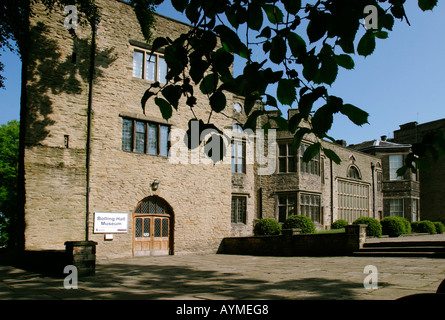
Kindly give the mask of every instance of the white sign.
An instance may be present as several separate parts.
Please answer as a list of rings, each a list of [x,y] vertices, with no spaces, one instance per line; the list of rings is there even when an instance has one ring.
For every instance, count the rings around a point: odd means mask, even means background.
[[[103,213],[95,212],[94,219],[94,233],[124,233],[128,232],[128,213]]]

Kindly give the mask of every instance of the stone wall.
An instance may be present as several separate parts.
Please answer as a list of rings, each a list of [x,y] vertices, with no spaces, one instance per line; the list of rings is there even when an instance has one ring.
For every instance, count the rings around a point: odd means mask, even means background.
[[[420,189],[420,206],[421,218],[425,220],[437,221],[441,221],[445,223],[445,204],[441,190],[444,190],[445,186],[445,158],[441,157],[436,161],[432,160],[430,161],[431,167],[430,169],[419,173]],[[416,121],[401,125],[399,130],[394,130],[394,141],[398,143],[407,143],[412,144],[420,142],[427,133],[436,130],[440,130],[445,131],[445,119],[438,120],[418,125]]]
[[[377,171],[381,171],[381,160],[377,157],[360,152],[330,142],[322,141],[322,146],[335,152],[341,158],[341,164],[332,163],[322,152],[320,156],[320,175],[305,173],[301,171],[301,153],[297,152],[296,172],[290,173],[278,173],[278,163],[274,174],[261,176],[261,180],[257,179],[257,190],[262,189],[262,217],[278,219],[278,197],[282,194],[310,194],[319,195],[321,200],[321,222],[315,221],[317,229],[326,229],[330,228],[331,223],[341,218],[339,214],[339,181],[349,182],[366,186],[369,190],[368,203],[368,209],[363,215],[371,217],[376,217],[379,211],[383,211],[383,198],[381,190],[377,190]],[[276,136],[277,143],[291,143],[293,137],[289,132],[277,131]],[[358,169],[361,179],[355,179],[348,176],[348,169],[353,165]],[[314,135],[305,135],[302,144],[309,145],[318,141]],[[267,142],[265,148],[265,155],[269,152]],[[298,202],[296,214],[301,214]],[[267,115],[275,115],[273,111]],[[290,115],[296,111],[290,110]],[[272,148],[278,148],[274,144]]]
[[[351,225],[346,227],[346,231],[342,233],[299,234],[290,230],[283,230],[283,235],[275,236],[262,236],[229,238],[225,238],[222,243],[219,253],[224,254],[237,254],[248,255],[271,256],[326,256],[349,255],[363,247],[363,245],[366,240],[366,225]]]
[[[223,238],[231,234],[230,214],[232,185],[230,163],[219,163],[215,165],[207,163],[190,164],[190,150],[188,163],[173,164],[167,157],[133,153],[122,151],[122,115],[132,115],[164,121],[158,107],[150,99],[143,116],[140,101],[150,82],[132,77],[134,43],[144,42],[137,19],[131,7],[124,2],[100,0],[101,20],[97,33],[96,73],[93,87],[90,180],[89,240],[97,242],[97,257],[131,256],[133,248],[133,211],[140,200],[153,195],[161,197],[173,208],[173,253],[178,254],[193,252],[215,252]],[[46,38],[54,44],[55,53],[41,53],[37,50],[50,50],[44,46],[36,46],[31,56],[36,67],[31,67],[29,73],[29,96],[36,97],[36,87],[43,92],[48,106],[44,109],[37,103],[30,102],[31,111],[28,120],[26,157],[26,248],[45,249],[62,249],[65,241],[79,241],[85,239],[86,178],[85,151],[87,122],[88,82],[85,74],[89,64],[88,58],[90,33],[87,26],[78,27],[74,39],[63,26],[64,15],[57,11],[49,14],[38,12],[31,22],[33,26],[44,25]],[[93,222],[94,212],[110,212],[129,213],[128,233],[115,234],[112,240],[105,241],[104,234],[93,234]],[[188,25],[157,15],[153,36],[167,36],[174,38],[189,29]],[[172,130],[177,129],[187,130],[188,120],[194,116],[182,99],[177,110],[168,122]],[[193,109],[197,117],[207,120],[210,110],[207,98],[195,89],[198,105]],[[231,128],[232,120],[214,113],[211,120],[220,128]],[[156,191],[152,190],[151,185],[156,178],[161,183]],[[57,70],[64,70],[62,79],[53,78]],[[248,198],[249,211],[254,207],[253,198]],[[60,81],[61,88],[56,90],[53,84]],[[232,98],[228,96],[228,106],[233,106]],[[69,136],[69,146],[65,145],[65,136]],[[253,184],[249,182],[249,195]],[[36,136],[37,128],[41,134]]]

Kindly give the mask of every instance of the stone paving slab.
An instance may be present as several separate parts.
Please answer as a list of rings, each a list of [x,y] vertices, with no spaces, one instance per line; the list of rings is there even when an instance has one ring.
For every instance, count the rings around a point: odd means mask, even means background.
[[[64,289],[64,277],[45,276],[5,264],[0,265],[0,300],[33,300],[108,300],[112,299],[185,300],[274,300],[297,299],[348,300],[394,300],[408,295],[420,293],[435,293],[439,285],[445,278],[445,259],[393,257],[266,257],[210,254],[208,255],[183,255],[101,260],[97,260],[96,275],[79,279],[78,289]],[[369,265],[375,266],[377,273],[377,289],[365,289],[364,284],[365,278],[370,275],[364,272],[364,268]],[[435,241],[443,235],[436,235]]]

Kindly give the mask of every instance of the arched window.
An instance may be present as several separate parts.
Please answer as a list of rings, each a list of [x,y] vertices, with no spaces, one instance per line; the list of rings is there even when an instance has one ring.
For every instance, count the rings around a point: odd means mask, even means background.
[[[141,201],[138,205],[134,213],[137,214],[170,214],[171,212],[170,206],[162,199],[158,197],[150,197]]]
[[[348,170],[348,177],[350,178],[357,179],[361,179],[360,173],[359,173],[358,169],[354,166],[350,166]]]

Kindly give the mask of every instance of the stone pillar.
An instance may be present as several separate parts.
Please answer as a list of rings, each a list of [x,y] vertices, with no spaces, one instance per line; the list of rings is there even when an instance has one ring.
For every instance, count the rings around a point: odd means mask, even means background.
[[[87,276],[95,274],[96,252],[96,247],[97,243],[92,241],[69,241],[65,242],[67,258],[69,264],[74,265],[77,269],[79,276]]]
[[[354,225],[349,225],[345,227],[345,231],[347,239],[347,243],[348,251],[353,252],[357,251],[362,248],[366,240],[366,231],[367,225],[365,224],[358,224],[356,225],[352,224]]]
[[[285,237],[293,237],[291,236],[295,235],[301,234],[301,229],[297,228],[292,228],[294,229],[282,229],[282,235]]]

